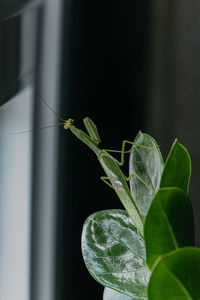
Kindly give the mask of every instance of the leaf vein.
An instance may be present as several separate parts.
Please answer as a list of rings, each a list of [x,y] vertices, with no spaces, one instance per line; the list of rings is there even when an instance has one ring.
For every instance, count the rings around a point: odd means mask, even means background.
[[[111,232],[107,230],[95,220],[92,221],[94,222],[106,232],[114,238],[112,239],[115,239],[117,241],[130,251],[135,255],[139,257],[144,260],[144,257],[143,257],[137,253],[134,252],[133,249],[129,248],[124,242],[116,238]]]

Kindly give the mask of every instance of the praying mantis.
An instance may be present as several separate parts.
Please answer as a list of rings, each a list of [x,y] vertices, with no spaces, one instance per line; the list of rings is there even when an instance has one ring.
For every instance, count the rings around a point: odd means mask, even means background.
[[[75,136],[89,147],[96,154],[97,158],[105,172],[107,176],[102,176],[101,179],[107,184],[115,190],[118,196],[134,223],[141,236],[143,236],[143,219],[137,206],[132,196],[129,188],[127,183],[131,178],[134,175],[145,184],[148,188],[152,190],[152,188],[146,183],[134,172],[127,177],[123,174],[120,168],[124,163],[124,157],[125,153],[129,153],[131,151],[125,151],[126,144],[136,145],[137,147],[141,147],[147,149],[151,149],[156,147],[148,147],[126,140],[124,140],[122,144],[122,150],[119,151],[115,150],[111,150],[101,149],[98,147],[100,140],[96,125],[94,123],[89,117],[83,118],[83,120],[87,133],[77,128],[73,125],[74,121],[73,119],[63,120],[65,119],[59,118],[64,123],[58,123],[64,125],[64,130],[70,130]],[[121,159],[120,161],[113,157],[107,152],[116,152],[121,153]]]
[[[97,158],[105,172],[107,176],[102,176],[101,179],[104,182],[109,186],[114,189],[126,210],[133,221],[139,233],[143,236],[143,218],[132,196],[127,182],[134,176],[135,176],[145,185],[153,192],[155,193],[149,185],[139,176],[133,171],[128,178],[123,173],[120,168],[124,163],[124,157],[125,153],[130,153],[130,150],[128,151],[125,150],[127,144],[129,144],[149,150],[154,148],[158,146],[149,147],[142,145],[126,140],[122,141],[122,148],[119,152],[118,150],[100,149],[98,146],[100,142],[100,139],[97,128],[93,121],[88,117],[84,118],[83,121],[85,127],[87,131],[87,133],[79,129],[74,126],[74,120],[70,118],[66,120],[57,115],[53,109],[42,99],[43,101],[54,114],[61,122],[44,128],[52,127],[56,125],[63,125],[65,130],[69,130],[80,140],[84,143],[96,154]],[[108,153],[110,152],[121,153],[121,159],[120,161],[115,158]],[[20,132],[21,133],[25,133],[30,131]]]

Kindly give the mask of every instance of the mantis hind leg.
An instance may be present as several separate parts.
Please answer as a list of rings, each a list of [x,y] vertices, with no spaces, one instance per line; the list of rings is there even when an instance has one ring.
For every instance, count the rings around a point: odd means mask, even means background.
[[[121,186],[121,182],[116,181],[111,184],[108,180],[110,180],[110,178],[108,177],[103,176],[102,175],[101,180],[104,182],[110,187],[115,190],[119,190],[119,189]],[[134,176],[138,178],[145,186],[155,194],[155,191],[151,188],[152,187],[148,185],[136,172],[132,172],[129,177],[126,177],[127,182],[129,182],[132,177]]]
[[[130,176],[125,179],[129,182],[132,177],[134,176],[138,178],[145,186],[155,194],[155,192],[152,188],[152,187],[147,184],[137,173],[133,171],[130,175],[128,175]]]
[[[131,149],[129,150],[125,150],[126,144],[129,144],[137,146],[144,149],[149,149],[147,150],[155,148],[158,146],[154,146],[150,147],[139,144],[126,140],[124,140],[122,144],[122,149],[120,150],[114,150],[104,149],[104,151],[108,152],[117,153],[121,153],[121,159],[120,161],[115,158],[114,159],[119,166],[123,166],[124,162],[124,156],[126,153],[130,153]]]

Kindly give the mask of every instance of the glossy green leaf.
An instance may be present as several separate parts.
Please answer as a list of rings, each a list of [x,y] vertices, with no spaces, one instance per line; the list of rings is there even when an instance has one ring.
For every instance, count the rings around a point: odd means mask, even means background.
[[[134,300],[134,298],[129,297],[114,290],[109,288],[106,288],[104,289],[103,300]]]
[[[148,288],[148,299],[153,300],[196,300],[200,299],[200,249],[196,248],[189,247],[185,248],[179,249],[168,254],[160,259],[153,270],[150,280]]]
[[[150,207],[145,220],[144,227],[144,235],[146,247],[146,262],[150,269],[151,269],[153,265],[159,256],[166,253],[174,250],[180,247],[189,246],[194,246],[194,223],[192,206],[191,202],[186,193],[182,190],[178,188],[163,188],[158,191],[153,200]]]
[[[154,195],[154,191],[158,191],[160,184],[160,180],[163,169],[163,159],[159,148],[155,140],[150,136],[140,131],[133,142],[142,145],[146,147],[156,147],[152,149],[145,149],[135,145],[132,146],[130,155],[129,166],[129,174],[136,172],[138,176],[139,176],[150,186],[151,190],[142,182],[135,176],[132,177],[130,181],[130,187],[131,193],[139,209],[142,216],[145,217],[148,209],[150,205],[152,199]]]
[[[160,187],[178,187],[182,189],[186,192],[188,192],[189,183],[191,174],[191,162],[190,157],[186,148],[182,145],[176,140],[175,140],[166,161],[161,179]]]
[[[105,286],[113,289],[138,300],[146,299],[146,289],[149,279],[150,273],[145,264],[145,253],[144,242],[134,225],[133,221],[124,210],[108,210],[95,213],[88,218],[84,224],[82,236],[82,251],[84,260],[87,267],[92,276],[100,283]]]

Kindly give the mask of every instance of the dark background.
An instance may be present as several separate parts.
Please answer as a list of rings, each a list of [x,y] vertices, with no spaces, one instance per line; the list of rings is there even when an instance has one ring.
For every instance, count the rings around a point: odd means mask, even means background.
[[[190,193],[194,207],[196,226],[196,243],[200,245],[199,198],[199,179],[200,161],[199,152],[200,120],[199,116],[200,108],[199,98],[200,58],[200,22],[199,18],[200,8],[198,1],[189,2],[185,0],[163,1],[109,1],[76,0],[63,2],[62,11],[60,57],[60,71],[58,75],[59,96],[58,100],[60,116],[73,118],[77,127],[83,128],[82,119],[88,115],[96,122],[102,142],[101,147],[109,149],[120,149],[123,139],[133,140],[139,129],[150,134],[157,140],[165,159],[173,141],[176,137],[188,148],[192,158],[192,173]],[[103,288],[91,278],[82,260],[80,244],[82,225],[87,216],[98,210],[122,207],[114,192],[101,181],[100,177],[103,173],[94,154],[70,133],[60,129],[59,134],[58,152],[57,189],[55,213],[57,220],[55,236],[55,300],[71,300],[102,299]],[[8,101],[28,84],[33,81],[36,89],[36,98],[34,110],[36,126],[38,119],[37,113],[41,103],[39,99],[41,86],[47,83],[40,81],[41,43],[43,36],[43,18],[46,11],[45,1],[8,1],[0,3],[0,104]],[[36,40],[31,48],[32,35],[22,43],[20,32],[21,24],[21,16],[28,10],[35,14]],[[22,47],[36,50],[34,54],[29,50],[29,58],[22,68],[21,55]],[[33,151],[33,161],[37,160],[39,146],[35,145]],[[33,201],[33,218],[34,220],[37,203]],[[33,169],[33,186],[37,172]],[[33,249],[37,246],[34,238],[32,242]],[[31,233],[35,232],[34,221]],[[30,281],[34,282],[34,273]],[[124,172],[128,170],[125,165]]]
[[[146,75],[146,53],[148,18],[148,1],[135,2],[131,1],[92,1],[74,1],[71,10],[71,19],[65,18],[64,32],[62,80],[61,84],[62,112],[67,111],[69,116],[75,119],[75,126],[83,128],[82,117],[89,116],[96,122],[102,142],[101,147],[109,149],[120,149],[123,139],[132,140],[136,135],[138,130],[144,130],[146,125],[144,119],[146,99],[145,95]],[[99,179],[104,174],[94,154],[78,140],[67,132],[60,131],[60,160],[61,170],[59,177],[59,207],[58,262],[58,291],[59,299],[94,299],[102,299],[102,287],[89,276],[82,259],[80,248],[80,239],[83,222],[88,215],[96,211],[111,208],[122,208],[120,202],[112,190]],[[71,34],[66,38],[66,28],[71,28]],[[69,298],[69,287],[73,292],[73,297]]]

